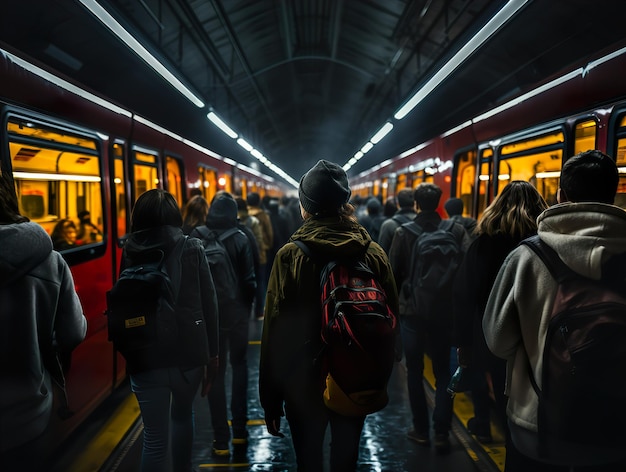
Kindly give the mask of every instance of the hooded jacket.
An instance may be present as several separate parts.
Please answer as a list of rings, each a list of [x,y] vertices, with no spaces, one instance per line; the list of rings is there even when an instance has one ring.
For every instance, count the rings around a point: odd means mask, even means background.
[[[68,353],[82,341],[86,334],[87,325],[68,265],[53,248],[51,239],[40,225],[30,222],[0,225],[0,452],[16,447],[36,437],[43,432],[50,418],[53,400],[50,369],[54,372],[56,365],[56,353]]]
[[[483,320],[483,328],[487,345],[495,355],[507,360],[507,380],[506,393],[509,397],[507,410],[512,438],[516,446],[525,456],[536,457],[537,443],[537,422],[538,400],[530,381],[528,366],[532,366],[533,375],[541,389],[543,347],[545,343],[549,319],[557,289],[557,283],[536,254],[527,246],[519,246],[508,255],[499,272],[490,295]],[[545,243],[556,251],[565,264],[572,270],[583,276],[596,280],[601,278],[603,264],[613,256],[626,253],[626,212],[619,207],[598,203],[563,203],[545,210],[538,218],[538,234]],[[600,448],[587,448],[579,444],[562,444],[560,456],[564,464],[589,465],[596,463],[615,461],[626,456],[626,449],[619,451]]]
[[[218,307],[214,284],[201,241],[195,238],[187,238],[184,244],[179,269],[173,265],[179,262],[168,258],[165,263],[168,274],[179,274],[180,280],[179,291],[176,304],[176,313],[181,341],[173,353],[156,348],[143,360],[126,364],[130,374],[152,368],[174,367],[191,368],[209,364],[209,357],[218,356]],[[122,269],[140,261],[155,250],[162,250],[166,255],[170,254],[179,240],[184,237],[182,229],[172,226],[163,226],[133,233],[129,237],[125,245],[122,260]],[[199,313],[204,320],[204,329],[207,338],[198,335],[196,328]]]
[[[278,251],[274,261],[268,285],[261,349],[259,384],[261,403],[266,413],[277,415],[281,412],[286,390],[295,384],[304,385],[299,380],[305,378],[308,385],[318,384],[321,377],[320,367],[312,362],[321,349],[321,338],[320,273],[323,263],[311,260],[293,241],[299,240],[305,243],[313,254],[335,258],[357,256],[365,251],[365,262],[379,278],[381,284],[386,293],[389,306],[397,316],[398,310],[397,292],[392,272],[385,253],[377,243],[371,241],[369,234],[360,224],[335,217],[310,217],[291,237],[289,242]]]

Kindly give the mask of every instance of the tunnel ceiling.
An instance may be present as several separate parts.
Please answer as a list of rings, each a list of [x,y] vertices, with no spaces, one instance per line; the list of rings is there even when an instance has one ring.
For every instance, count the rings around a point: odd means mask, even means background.
[[[258,162],[212,126],[205,116],[210,108],[243,137],[296,180],[321,157],[344,164],[446,60],[457,51],[507,2],[480,0],[112,0],[98,2],[207,104],[201,110],[183,98],[88,12],[78,0],[22,0],[3,3],[0,21],[0,41],[152,120],[223,155],[254,167]],[[626,2],[607,0],[594,3],[581,0],[530,0],[508,24],[456,70],[453,76],[440,84],[424,103],[411,112],[387,137],[349,171],[352,175],[454,126],[562,68],[623,38],[620,20],[626,12]],[[258,165],[260,171],[273,175],[265,166]]]

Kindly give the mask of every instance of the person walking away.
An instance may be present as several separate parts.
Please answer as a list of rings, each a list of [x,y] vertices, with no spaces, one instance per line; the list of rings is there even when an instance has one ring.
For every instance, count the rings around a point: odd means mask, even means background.
[[[285,415],[289,424],[299,471],[322,471],[324,435],[329,423],[331,432],[330,470],[334,472],[355,471],[361,434],[365,416],[348,417],[336,413],[325,406],[322,393],[324,386],[321,363],[313,361],[322,348],[321,329],[320,272],[324,264],[308,257],[294,241],[301,241],[314,253],[330,259],[345,256],[365,254],[365,261],[382,285],[389,305],[397,314],[397,296],[393,275],[384,251],[370,238],[366,230],[356,222],[353,207],[348,204],[351,193],[345,171],[336,164],[322,159],[301,178],[299,192],[303,224],[277,253],[271,272],[268,289],[262,339],[259,378],[259,392],[268,432],[274,436],[281,436],[280,428],[281,416]]]
[[[247,197],[248,212],[252,216],[256,217],[260,223],[262,232],[262,240],[259,246],[260,270],[259,276],[257,280],[257,287],[258,285],[256,304],[255,310],[257,319],[263,319],[264,314],[263,311],[269,274],[270,266],[268,266],[268,259],[273,245],[274,235],[270,217],[267,211],[262,205],[261,199],[259,194],[255,192],[250,192]]]
[[[452,300],[450,296],[455,268],[469,245],[469,236],[462,225],[452,222],[446,232],[452,234],[451,243],[456,251],[454,259],[441,261],[442,268],[447,271],[446,278],[450,282],[429,289],[425,300],[419,300],[420,306],[415,306],[413,294],[418,290],[413,274],[428,274],[432,268],[424,266],[422,270],[411,270],[421,265],[437,262],[426,258],[426,254],[418,253],[416,241],[440,229],[443,221],[436,210],[439,204],[442,191],[437,185],[430,183],[420,183],[414,193],[414,200],[419,211],[413,222],[407,223],[396,229],[389,253],[389,258],[400,293],[400,321],[407,371],[407,381],[413,424],[413,429],[408,432],[408,438],[425,447],[430,447],[430,424],[423,382],[424,355],[428,353],[431,359],[436,382],[435,389],[435,405],[432,419],[435,436],[434,446],[437,453],[444,454],[450,451],[449,435],[452,418],[452,399],[446,390],[451,377],[450,368],[452,325]],[[418,226],[419,238],[410,225]]]
[[[379,236],[379,243],[388,255],[394,235],[395,231],[400,225],[409,222],[413,220],[417,214],[415,210],[414,191],[407,188],[399,191],[397,197],[399,208],[392,217],[384,221],[381,225]]]
[[[218,292],[220,334],[219,349],[221,360],[218,372],[208,396],[214,437],[212,451],[215,456],[230,456],[229,443],[231,436],[228,419],[225,379],[228,358],[232,369],[231,399],[232,429],[232,443],[234,447],[247,445],[248,368],[247,357],[250,313],[256,290],[256,280],[251,246],[247,236],[238,228],[237,213],[237,204],[230,193],[221,193],[215,197],[211,203],[205,226],[219,238],[226,237],[221,240],[234,271],[237,286],[233,287],[235,297],[226,299],[226,293],[232,289],[226,286]],[[199,234],[195,231],[192,236]]]
[[[17,195],[7,175],[4,171],[0,176],[0,331],[0,429],[0,470],[7,472],[43,469],[47,457],[46,434],[53,412],[53,393],[64,393],[53,385],[64,386],[63,373],[59,364],[59,356],[67,356],[86,336],[87,322],[74,286],[72,275],[67,264],[58,252],[54,251],[51,239],[42,227],[19,214]]]
[[[523,181],[513,181],[504,187],[499,195],[485,210],[476,228],[476,238],[470,246],[457,273],[454,292],[454,316],[453,345],[457,347],[458,363],[466,368],[464,375],[468,376],[475,416],[469,419],[466,428],[482,442],[491,442],[491,401],[487,377],[491,379],[495,401],[496,420],[506,432],[505,362],[492,354],[487,347],[482,330],[482,320],[488,297],[499,269],[506,256],[524,239],[536,233],[537,229],[536,218],[547,208],[547,204],[539,193],[530,183]]]
[[[507,361],[507,413],[512,445],[507,451],[507,472],[528,471],[573,472],[626,470],[626,449],[624,445],[624,416],[622,409],[625,389],[623,372],[626,338],[621,315],[611,326],[598,324],[609,319],[611,306],[624,312],[626,283],[626,212],[613,204],[619,181],[617,166],[612,158],[595,149],[571,156],[562,166],[556,205],[546,210],[538,216],[538,239],[525,241],[508,255],[499,271],[488,300],[483,320],[483,327],[486,343],[493,354]],[[574,319],[565,311],[551,320],[553,308],[560,304],[566,306],[572,296],[582,305],[599,290],[617,301],[611,304],[600,303],[584,317],[580,311]],[[533,241],[538,242],[543,254],[553,254],[563,263],[567,273],[566,278],[558,280],[550,273],[552,263],[544,262],[532,247]],[[588,337],[582,346],[568,345],[572,352],[560,358],[573,363],[562,370],[550,366],[559,366],[551,352],[560,352],[562,339],[575,344],[574,334]],[[560,425],[543,422],[549,418],[541,407],[547,400],[554,403],[547,413],[560,415]],[[556,294],[566,295],[567,283],[580,284],[582,291],[557,300]],[[551,397],[554,388],[559,389],[563,383],[577,382],[578,386]],[[571,404],[573,411],[560,409]],[[590,396],[579,402],[581,394]],[[561,385],[552,382],[557,377]]]
[[[477,220],[470,217],[463,216],[464,208],[463,200],[459,198],[449,198],[444,205],[444,208],[450,219],[464,226],[472,240],[475,236],[474,234],[477,224]]]
[[[149,258],[155,252],[163,252],[166,258],[165,266],[168,274],[180,273],[179,280],[173,281],[179,288],[174,307],[179,331],[186,325],[185,320],[191,320],[194,327],[203,325],[204,329],[194,329],[194,336],[185,336],[186,331],[181,333],[176,344],[168,349],[161,349],[158,345],[146,356],[141,359],[127,359],[127,370],[130,375],[131,387],[138,401],[144,426],[141,472],[170,471],[188,472],[192,469],[191,459],[194,429],[193,420],[193,400],[201,384],[205,396],[216,371],[218,362],[218,304],[213,281],[201,242],[195,238],[186,238],[182,231],[182,216],[175,198],[169,193],[160,189],[153,189],[144,193],[137,199],[131,217],[131,233],[124,247],[121,268],[130,267]],[[182,255],[180,259],[180,271],[175,267],[178,261],[166,257],[174,252],[178,244],[182,244]],[[167,464],[169,437],[172,441],[171,449],[172,467]],[[196,323],[200,315],[202,323]]]
[[[182,215],[183,217],[183,224],[182,229],[184,234],[189,235],[196,227],[205,225],[206,219],[209,209],[209,204],[203,196],[199,195],[193,195],[184,207]]]

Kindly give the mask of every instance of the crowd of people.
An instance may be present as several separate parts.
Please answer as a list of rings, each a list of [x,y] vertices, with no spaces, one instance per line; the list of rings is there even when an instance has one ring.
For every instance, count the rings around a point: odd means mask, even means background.
[[[557,205],[549,207],[535,187],[524,180],[507,183],[477,221],[467,215],[462,199],[452,198],[441,204],[442,189],[432,183],[422,183],[384,202],[374,196],[365,201],[352,196],[346,173],[336,164],[322,159],[301,178],[298,198],[274,199],[250,192],[246,199],[219,191],[210,203],[200,195],[193,196],[181,211],[171,194],[153,189],[139,196],[131,217],[131,234],[124,248],[121,267],[129,267],[155,249],[169,255],[179,243],[183,245],[177,313],[193,313],[203,321],[204,331],[195,344],[184,341],[170,351],[155,353],[150,362],[128,363],[131,387],[139,402],[144,428],[142,471],[171,470],[167,464],[169,438],[174,471],[192,471],[193,399],[199,389],[207,396],[211,414],[214,456],[227,456],[248,442],[248,330],[251,319],[263,320],[259,381],[259,394],[268,433],[281,437],[281,417],[287,418],[299,471],[322,471],[324,437],[329,426],[331,434],[330,471],[355,471],[364,416],[344,416],[325,407],[320,386],[320,364],[312,361],[321,350],[319,310],[319,260],[309,257],[295,241],[303,241],[325,260],[351,256],[362,258],[380,283],[399,320],[397,342],[406,370],[412,426],[406,438],[443,455],[449,452],[454,399],[447,390],[451,377],[451,364],[460,364],[475,411],[466,428],[481,442],[492,442],[491,423],[499,423],[506,435],[506,471],[554,471],[625,470],[625,449],[595,449],[580,443],[559,442],[550,456],[538,454],[538,402],[532,378],[541,378],[543,344],[557,283],[535,252],[519,243],[536,234],[574,271],[597,281],[608,263],[626,253],[626,212],[613,205],[619,179],[615,160],[596,150],[571,156],[562,167]],[[51,381],[46,355],[71,351],[85,335],[86,325],[68,266],[56,251],[74,247],[80,231],[71,219],[60,221],[51,236],[19,214],[15,192],[6,179],[0,179],[0,300],[3,322],[17,328],[32,350],[23,366],[14,362],[23,343],[1,343],[2,358],[14,360],[0,370],[2,380],[12,394],[33,399],[28,417],[11,415],[18,398],[1,394],[0,465],[30,464],[38,459],[32,453],[51,413],[51,394],[36,395],[33,388]],[[220,238],[237,277],[237,302],[220,306],[221,294],[212,277],[202,238],[208,233]],[[414,283],[429,270],[425,241],[455,248],[437,286],[418,298]],[[425,354],[431,358],[435,377],[435,405],[429,415],[423,381]],[[81,217],[81,237],[92,241],[100,232],[84,213]],[[230,412],[227,403],[226,366],[232,369]],[[15,305],[16,293],[29,293],[29,307]],[[53,306],[37,301],[52,297],[65,301]],[[28,315],[30,322],[18,322],[18,313]],[[34,335],[37,331],[51,333],[49,338]],[[25,243],[39,250],[19,250]],[[623,282],[626,268],[616,272]]]

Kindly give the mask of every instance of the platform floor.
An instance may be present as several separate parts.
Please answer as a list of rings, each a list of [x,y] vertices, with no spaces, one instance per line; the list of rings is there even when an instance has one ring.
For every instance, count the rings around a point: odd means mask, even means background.
[[[501,437],[496,430],[493,444],[485,447],[469,435],[463,426],[472,413],[471,401],[462,393],[455,397],[455,417],[451,439],[452,446],[449,455],[438,455],[432,448],[425,448],[408,439],[405,433],[411,428],[411,424],[404,365],[400,362],[395,368],[389,385],[390,403],[383,411],[368,416],[362,436],[358,467],[359,472],[373,471],[384,472],[468,472],[472,471],[497,472],[503,470],[504,450]],[[93,420],[76,432],[65,447],[59,451],[50,471],[55,472],[78,472],[101,471],[133,472],[139,470],[142,439],[142,427],[138,406],[128,386],[123,386],[93,416]],[[229,458],[216,458],[211,455],[212,433],[207,399],[199,396],[195,400],[196,431],[193,453],[194,466],[200,471],[218,470],[223,471],[296,471],[295,457],[291,443],[287,422],[283,420],[282,428],[286,438],[276,438],[267,433],[263,420],[263,411],[259,404],[257,388],[261,321],[251,321],[249,356],[249,440],[248,445],[234,451]],[[427,367],[426,381],[432,402],[430,371]]]

